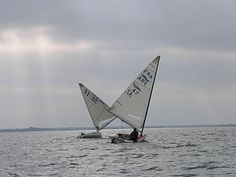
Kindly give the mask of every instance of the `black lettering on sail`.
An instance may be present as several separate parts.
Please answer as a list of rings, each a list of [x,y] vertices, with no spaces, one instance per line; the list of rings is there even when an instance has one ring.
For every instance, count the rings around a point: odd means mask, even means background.
[[[84,93],[84,95],[89,96],[90,94],[90,92],[87,88]]]
[[[141,90],[139,86],[137,84],[133,83],[134,88],[135,88],[141,92]]]
[[[133,93],[135,95],[140,93],[142,91],[140,87],[135,83],[133,83],[133,88],[131,88],[131,87],[126,90],[125,93],[130,97],[132,97]]]
[[[138,79],[140,82],[141,83],[144,85],[148,84],[147,83],[147,82],[143,77],[139,76]]]
[[[139,76],[138,79],[139,80],[141,81],[141,76]]]
[[[128,88],[125,92],[130,98],[132,95],[132,91],[129,89]]]
[[[99,100],[104,106],[105,104],[100,98]]]
[[[147,76],[150,78],[148,79],[152,79],[152,73],[151,72],[147,72]]]
[[[138,90],[134,88],[132,91],[135,95],[139,93],[139,91]]]
[[[143,75],[144,77],[147,81],[148,82],[150,82],[150,80],[148,80],[147,77],[150,79],[152,79],[153,76],[151,72],[146,69],[143,71]],[[146,78],[145,78],[145,77],[146,77]]]
[[[98,102],[98,97],[95,96],[97,95],[93,95],[91,99],[96,105],[97,100]]]
[[[142,76],[145,80],[146,82],[150,82],[149,81],[145,75],[143,73]]]

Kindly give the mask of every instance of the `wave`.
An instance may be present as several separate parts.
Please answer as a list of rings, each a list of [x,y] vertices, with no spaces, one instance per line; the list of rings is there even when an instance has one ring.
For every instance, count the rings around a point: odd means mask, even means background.
[[[162,171],[164,169],[162,169],[157,166],[153,166],[142,170],[143,171],[152,171],[153,170],[158,171]]]

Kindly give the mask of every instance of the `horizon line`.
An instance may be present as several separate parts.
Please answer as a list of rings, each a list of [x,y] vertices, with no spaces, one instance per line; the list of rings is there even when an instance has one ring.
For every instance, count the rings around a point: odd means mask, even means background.
[[[27,128],[0,128],[0,132],[24,132],[41,131],[60,131],[79,130],[95,130],[95,128],[91,126],[87,127],[35,127],[31,126]],[[204,127],[232,127],[236,126],[236,124],[189,124],[187,125],[149,125],[144,127],[147,128],[179,128]],[[110,126],[103,129],[124,129],[131,128],[130,126]]]

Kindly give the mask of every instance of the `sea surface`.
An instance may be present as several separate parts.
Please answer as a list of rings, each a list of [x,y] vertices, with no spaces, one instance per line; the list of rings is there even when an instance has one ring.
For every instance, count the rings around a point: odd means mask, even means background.
[[[115,177],[131,176],[144,176],[146,177],[159,176],[163,177],[170,176],[176,177],[181,176],[185,177],[198,176],[202,177],[207,176],[215,176],[224,177],[229,176],[236,177],[236,127],[203,127],[199,128],[161,128],[145,129],[148,142],[140,143],[134,143],[112,144],[107,137],[118,132],[127,133],[132,130],[102,130],[103,139],[78,139],[76,138],[82,131],[57,131],[25,132],[8,132],[0,133],[0,177],[24,177],[33,176],[54,177],[78,177],[83,176],[94,177],[117,176]]]

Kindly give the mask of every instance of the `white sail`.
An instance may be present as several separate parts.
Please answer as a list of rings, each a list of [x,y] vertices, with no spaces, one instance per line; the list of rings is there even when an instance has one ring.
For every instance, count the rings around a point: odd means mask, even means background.
[[[135,128],[143,130],[146,117],[152,92],[153,87],[159,62],[160,58],[160,56],[158,56],[147,66],[131,84],[123,93],[114,103],[111,107],[110,111],[123,121]]]
[[[84,99],[89,112],[96,129],[99,130],[103,129],[106,126],[112,121],[115,119],[115,115],[114,115],[106,110],[110,109],[110,107],[105,103],[91,91],[83,85],[84,84],[79,83],[80,88]]]

